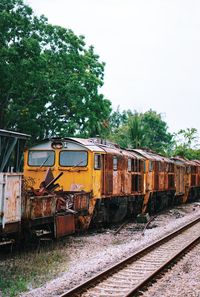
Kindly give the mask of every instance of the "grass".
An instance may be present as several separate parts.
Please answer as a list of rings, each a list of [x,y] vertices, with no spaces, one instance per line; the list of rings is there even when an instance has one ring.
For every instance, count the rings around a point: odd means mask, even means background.
[[[59,275],[62,272],[67,270],[67,264],[69,259],[65,248],[61,248],[61,243],[51,248],[47,247],[47,248],[40,250],[40,252],[34,251],[30,252],[24,252],[18,255],[15,255],[0,261],[0,296],[2,291],[3,297],[13,297],[18,296],[20,292],[24,292],[31,288],[37,287],[43,284],[48,280],[52,279]]]

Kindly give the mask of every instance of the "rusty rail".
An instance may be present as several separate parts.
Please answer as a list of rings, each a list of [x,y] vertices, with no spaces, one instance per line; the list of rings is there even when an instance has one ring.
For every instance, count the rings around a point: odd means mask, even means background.
[[[123,270],[127,269],[128,265],[134,264],[143,257],[150,254],[150,252],[154,251],[171,240],[176,239],[176,237],[194,226],[200,222],[200,216],[198,218],[186,224],[177,230],[165,236],[153,243],[135,253],[129,257],[106,270],[100,273],[81,284],[72,289],[67,292],[63,293],[60,297],[69,297],[81,296],[85,293],[91,288],[95,289],[95,286],[99,285],[109,277],[113,277],[117,273]],[[181,255],[187,250],[191,248],[191,246],[199,242],[200,236],[198,235],[194,240],[190,241],[190,243],[186,245],[177,252],[173,254],[173,255],[170,259],[166,261],[151,273],[143,280],[138,284],[131,287],[128,292],[121,293],[120,287],[117,296],[129,297],[132,296],[148,283],[167,266],[171,263]],[[92,296],[102,296],[97,294],[91,295]]]
[[[118,227],[119,228],[112,233],[115,235],[117,235],[129,222],[129,220],[128,220],[124,222]]]

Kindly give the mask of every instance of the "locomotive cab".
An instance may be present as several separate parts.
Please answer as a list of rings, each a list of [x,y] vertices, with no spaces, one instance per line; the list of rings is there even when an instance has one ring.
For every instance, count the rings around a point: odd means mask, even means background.
[[[102,149],[85,141],[83,140],[80,144],[81,138],[78,142],[73,139],[66,139],[64,140],[50,141],[34,146],[25,152],[25,157],[24,176],[27,181],[29,189],[32,187],[39,189],[47,171],[50,168],[54,177],[63,172],[62,176],[58,179],[59,186],[58,190],[68,191],[72,192],[77,191],[93,192],[95,197],[101,194],[101,172],[103,167],[101,155],[105,153]],[[93,186],[95,183],[95,190]]]
[[[88,140],[71,138],[60,139],[56,138],[35,146],[26,151],[24,159],[25,160],[24,175],[28,191],[38,190],[38,193],[43,186],[49,189],[49,194],[54,193],[60,202],[51,203],[52,207],[49,208],[42,212],[40,210],[45,208],[48,203],[46,201],[47,197],[44,197],[44,202],[42,206],[38,207],[40,214],[32,211],[32,215],[31,219],[35,220],[39,217],[43,219],[45,215],[50,217],[59,212],[58,206],[64,200],[66,205],[62,207],[62,211],[68,207],[67,211],[74,214],[77,228],[84,229],[88,228],[90,223],[96,201],[95,198],[100,197],[102,192],[103,168],[103,158],[102,156],[105,152],[99,147]],[[25,217],[26,219],[30,218],[30,212],[27,207],[27,199],[24,207],[26,210]],[[49,183],[56,178],[57,184],[54,184],[53,191],[48,186]],[[63,198],[59,200],[58,196]],[[40,199],[34,198],[38,201]]]

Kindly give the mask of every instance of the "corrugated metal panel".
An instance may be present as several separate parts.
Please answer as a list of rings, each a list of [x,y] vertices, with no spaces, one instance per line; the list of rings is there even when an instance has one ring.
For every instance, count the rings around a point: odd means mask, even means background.
[[[1,173],[0,176],[0,215],[1,219],[0,221],[4,228],[5,224],[7,224],[21,221],[21,190],[22,174],[18,173]]]

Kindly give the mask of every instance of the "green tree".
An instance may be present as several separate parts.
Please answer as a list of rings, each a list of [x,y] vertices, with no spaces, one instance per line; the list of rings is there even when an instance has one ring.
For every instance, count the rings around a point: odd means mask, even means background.
[[[22,0],[1,0],[0,7],[0,75],[1,79],[0,96],[0,128],[8,129],[12,129],[31,134],[35,140],[54,135],[72,135],[76,134],[86,136],[94,136],[101,133],[106,128],[104,124],[108,119],[111,111],[111,104],[109,100],[105,99],[103,95],[99,93],[99,89],[103,85],[104,63],[100,62],[98,55],[95,54],[93,47],[86,48],[83,36],[77,36],[70,30],[57,26],[50,25],[44,16],[36,17],[30,7],[24,4]]]
[[[167,154],[170,150],[173,143],[172,138],[173,136],[167,130],[167,126],[166,122],[162,120],[161,114],[156,113],[155,111],[149,110],[148,112],[142,113],[128,111],[126,120],[116,129],[115,128],[115,133],[111,132],[111,138],[118,143],[123,147],[132,147],[130,148],[146,147],[156,151],[156,152],[161,153]]]
[[[176,142],[173,154],[175,156],[181,156],[191,160],[192,159],[200,159],[200,149],[198,149],[199,145],[198,144],[198,132],[196,128],[185,128],[187,129],[182,129],[177,132],[174,136],[176,140]]]
[[[115,111],[114,109],[110,115],[109,122],[110,130],[113,132],[119,128],[124,124],[127,123],[129,114],[132,114],[130,110],[126,111],[127,110],[120,111],[120,108],[119,105]]]
[[[142,121],[144,126],[144,130],[146,142],[146,146],[157,152],[164,154],[169,154],[172,148],[173,142],[173,136],[172,134],[168,132],[168,127],[166,122],[162,119],[162,115],[153,110],[149,110],[142,115]]]

